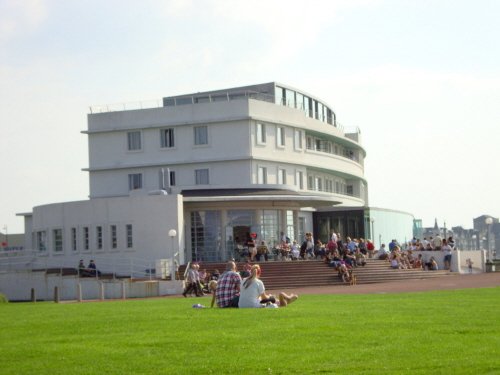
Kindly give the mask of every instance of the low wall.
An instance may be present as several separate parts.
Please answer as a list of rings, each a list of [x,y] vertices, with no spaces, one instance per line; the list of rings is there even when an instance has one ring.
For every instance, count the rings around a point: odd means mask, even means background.
[[[30,301],[32,287],[35,292],[36,299],[49,301],[54,300],[54,291],[57,286],[60,300],[87,300],[153,297],[178,294],[182,293],[182,281],[155,280],[141,281],[132,281],[128,279],[118,280],[100,280],[93,278],[82,278],[75,276],[45,275],[45,272],[21,271],[2,271],[0,275],[0,293],[5,294],[10,301]]]
[[[467,263],[467,259],[471,259],[473,266],[472,273],[478,273],[485,272],[486,251],[482,250],[478,250],[466,251],[458,250],[452,252],[451,269],[453,272],[468,273],[469,271]],[[416,258],[420,254],[422,254],[423,261],[426,262],[432,257],[437,261],[440,271],[444,269],[444,251],[414,251],[413,254]]]

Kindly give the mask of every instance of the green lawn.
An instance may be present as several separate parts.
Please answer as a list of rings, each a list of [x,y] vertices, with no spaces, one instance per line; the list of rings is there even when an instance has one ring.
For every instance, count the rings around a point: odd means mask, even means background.
[[[0,351],[1,355],[0,374],[291,374],[500,374],[500,287],[462,290],[399,294],[357,295],[304,295],[295,303],[284,309],[193,309],[191,305],[199,302],[209,306],[209,298],[172,298],[94,303],[70,304],[40,303],[0,304]]]

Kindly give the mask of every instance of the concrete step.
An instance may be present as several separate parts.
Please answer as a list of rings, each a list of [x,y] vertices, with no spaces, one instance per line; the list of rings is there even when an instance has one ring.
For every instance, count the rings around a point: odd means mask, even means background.
[[[274,261],[262,262],[256,263],[261,266],[262,272],[261,278],[266,286],[266,289],[283,289],[310,286],[317,286],[338,285],[343,284],[336,271],[320,260],[311,260],[307,261]],[[416,280],[430,278],[450,276],[450,272],[446,271],[425,271],[416,269],[402,270],[395,270],[391,268],[389,262],[375,259],[367,259],[367,264],[363,267],[357,267],[353,271],[357,278],[357,283],[373,283],[402,280]],[[209,273],[218,268],[221,274],[225,269],[225,263],[206,263],[200,265],[200,269],[206,269]],[[237,263],[237,269],[242,270],[245,263]],[[181,266],[179,270],[180,275],[182,276],[186,266]]]

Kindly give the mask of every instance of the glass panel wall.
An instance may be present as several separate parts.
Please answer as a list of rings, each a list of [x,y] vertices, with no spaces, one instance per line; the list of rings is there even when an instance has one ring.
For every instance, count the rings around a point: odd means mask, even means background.
[[[222,252],[221,220],[219,211],[211,210],[205,211],[195,211],[191,212],[191,239],[192,261],[206,261],[211,262],[224,260]]]
[[[260,238],[265,241],[270,247],[276,245],[279,241],[280,227],[279,210],[262,210],[261,227],[261,234]]]
[[[335,113],[329,108],[320,102],[293,90],[283,88],[277,86],[275,89],[275,104],[296,108],[303,111],[309,117],[314,118],[332,125],[336,125],[334,121]]]
[[[287,88],[286,93],[286,104],[287,106],[292,108],[296,108],[295,93],[295,91],[289,90]]]

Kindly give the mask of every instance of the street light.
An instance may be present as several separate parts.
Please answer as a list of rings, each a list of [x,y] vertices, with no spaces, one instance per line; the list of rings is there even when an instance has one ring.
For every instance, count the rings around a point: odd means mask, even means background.
[[[4,235],[5,240],[2,244],[3,246],[1,247],[7,248],[8,246],[8,229],[7,225],[3,225],[5,226],[3,228],[5,232]]]
[[[485,224],[487,225],[487,252],[489,261],[492,261],[491,253],[490,238],[490,229],[493,222],[493,218],[489,217],[488,216],[485,220]]]
[[[375,237],[374,226],[375,218],[372,217],[370,221],[371,221],[371,236],[373,243],[374,247],[375,245]]]
[[[176,255],[176,253],[174,253],[174,239],[177,235],[177,231],[174,229],[170,229],[168,233],[171,239],[171,280],[175,280],[175,270],[174,259]]]

